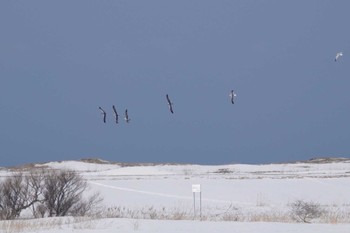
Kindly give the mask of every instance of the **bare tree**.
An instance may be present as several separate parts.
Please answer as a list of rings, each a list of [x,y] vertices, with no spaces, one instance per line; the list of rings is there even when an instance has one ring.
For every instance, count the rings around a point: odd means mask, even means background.
[[[315,218],[321,217],[321,216],[324,212],[324,211],[319,204],[312,202],[308,202],[301,200],[297,200],[291,204],[291,210],[292,218],[298,222],[311,223],[311,220]]]
[[[65,216],[71,213],[75,206],[81,203],[82,197],[82,193],[87,189],[87,184],[81,177],[81,176],[72,171],[62,170],[60,171],[53,171],[47,174],[44,179],[43,192],[44,200],[44,204],[47,208],[49,217],[56,216]]]
[[[81,216],[91,213],[92,209],[97,209],[98,204],[102,202],[102,197],[97,193],[89,197],[83,196],[83,192],[87,190],[87,184],[80,175],[72,171],[60,170],[61,171],[51,170],[48,171],[40,170],[27,173],[17,173],[12,176],[7,178],[2,182],[0,182],[0,219],[14,219],[20,216],[22,211],[30,207],[34,217],[57,216],[64,216],[68,215]]]
[[[0,184],[0,219],[13,219],[19,216],[22,211],[27,208],[31,206],[35,203],[39,201],[39,197],[41,193],[40,181],[37,177],[32,174],[28,176],[24,176],[23,173],[17,173],[10,177]]]

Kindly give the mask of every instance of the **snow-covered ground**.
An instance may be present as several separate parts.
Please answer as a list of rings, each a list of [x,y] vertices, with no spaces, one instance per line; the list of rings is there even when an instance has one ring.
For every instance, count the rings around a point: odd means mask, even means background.
[[[103,232],[200,232],[204,233],[213,232],[324,232],[350,232],[350,160],[323,162],[319,161],[299,163],[259,165],[246,165],[238,164],[213,166],[195,165],[141,165],[125,166],[120,164],[102,163],[90,163],[78,161],[53,162],[34,166],[57,169],[68,169],[77,171],[87,180],[90,188],[88,192],[92,193],[98,191],[104,199],[104,205],[118,210],[123,218],[94,219],[58,218],[31,220],[19,220],[25,223],[25,232],[47,232],[51,233],[66,232],[88,232],[92,233]],[[290,204],[297,200],[312,201],[318,203],[331,214],[328,218],[315,220],[313,224],[304,224],[292,222],[286,218],[290,211]],[[199,193],[192,194],[192,184],[201,184],[201,197],[202,217],[203,221],[199,221]],[[4,222],[0,223],[0,232],[12,232],[5,229],[13,229],[14,221]],[[168,220],[162,215],[183,214],[185,220]],[[4,169],[0,171],[0,176],[7,176],[10,172]],[[194,213],[194,196],[196,208],[196,218],[192,220]]]
[[[156,220],[126,219],[114,218],[116,219],[84,220],[75,221],[67,218],[64,221],[52,220],[51,221],[56,223],[40,223],[34,224],[32,220],[24,220],[32,223],[23,223],[30,225],[22,232],[49,233],[114,233],[118,232],[123,233],[208,233],[291,233],[349,233],[349,224],[303,224],[252,222],[228,222],[190,221],[186,220],[182,221]],[[0,232],[18,232],[16,231],[8,230],[4,229]],[[34,220],[40,222],[41,220]]]

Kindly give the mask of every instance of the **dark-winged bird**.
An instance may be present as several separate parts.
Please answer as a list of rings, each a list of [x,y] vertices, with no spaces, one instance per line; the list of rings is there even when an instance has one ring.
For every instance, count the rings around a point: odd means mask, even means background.
[[[113,108],[115,119],[117,125],[118,123],[118,116],[119,116],[114,105],[111,107]]]
[[[172,104],[173,104],[170,100],[168,94],[166,94],[166,97],[170,112],[173,113],[175,113],[173,111]]]
[[[230,97],[230,99],[232,104],[234,104],[234,99],[236,96],[236,95],[232,89],[229,95]]]
[[[106,112],[100,107],[98,108],[100,109],[102,116],[103,114],[103,122],[106,123]]]
[[[130,119],[128,115],[128,111],[126,108],[125,113],[125,117],[124,118],[127,124],[128,123],[129,123],[131,119]]]

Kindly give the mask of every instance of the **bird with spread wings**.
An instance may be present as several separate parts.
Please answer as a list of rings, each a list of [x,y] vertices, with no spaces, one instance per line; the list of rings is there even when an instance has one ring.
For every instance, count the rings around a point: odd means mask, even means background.
[[[173,106],[172,108],[173,103],[171,102],[169,97],[167,93],[166,96],[166,97],[170,112],[173,113],[174,113],[173,110]]]
[[[119,116],[114,105],[112,107],[114,112],[115,120],[116,124],[118,124],[118,118]]]
[[[230,97],[230,99],[232,104],[234,104],[234,99],[237,95],[236,94],[232,89],[229,95]]]
[[[343,56],[343,52],[339,52],[336,54],[335,61],[336,62],[337,62],[339,58]]]
[[[100,107],[98,108],[100,109],[102,116],[103,114],[103,122],[106,123],[106,115],[107,115],[105,111]]]

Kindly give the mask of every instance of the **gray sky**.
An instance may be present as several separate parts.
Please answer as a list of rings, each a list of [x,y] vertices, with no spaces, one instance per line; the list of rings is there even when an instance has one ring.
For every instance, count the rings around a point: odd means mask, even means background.
[[[0,167],[33,162],[40,162],[97,157],[108,160],[124,162],[173,162],[206,164],[283,162],[322,156],[348,157],[350,150],[349,142],[350,134],[350,29],[350,0],[300,0],[290,1],[272,0],[262,1],[242,0],[238,1],[186,0],[168,1],[164,0],[134,1],[127,0],[91,1],[82,0],[70,1],[6,1],[0,1],[0,143]],[[114,124],[112,106],[116,106],[121,118],[127,107],[132,122],[128,125],[121,119],[119,125]],[[171,114],[167,108],[166,93],[172,99],[175,114]],[[102,123],[99,105],[107,111],[107,124]],[[233,106],[228,95],[232,88],[238,95]],[[342,50],[345,54],[338,62],[334,62],[335,53]]]

